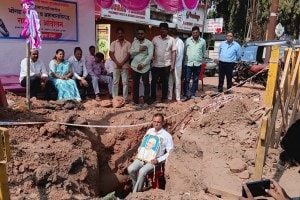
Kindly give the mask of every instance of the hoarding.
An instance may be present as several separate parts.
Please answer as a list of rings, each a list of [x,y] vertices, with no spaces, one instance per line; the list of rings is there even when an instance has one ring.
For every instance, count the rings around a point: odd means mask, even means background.
[[[35,9],[38,13],[40,21],[42,38],[44,40],[50,40],[73,41],[78,41],[78,33],[77,10],[77,3],[75,2],[62,1],[46,0],[35,0]],[[22,8],[21,4],[19,0],[0,0],[0,39],[21,39],[20,34],[22,30],[25,19],[25,14],[22,13]]]
[[[118,20],[122,21],[138,23],[147,24],[150,22],[150,8],[148,7],[143,11],[132,11],[128,10],[120,4],[117,2],[115,2],[110,9],[106,9],[102,8],[101,11],[101,17],[108,19]]]
[[[203,28],[204,10],[201,6],[199,6],[193,11],[189,11],[185,10],[179,13],[178,14],[177,18],[178,24],[178,29],[187,30],[191,31],[193,26],[198,26],[202,32]]]
[[[222,33],[223,23],[223,18],[216,18],[212,19],[207,19],[206,22],[205,32],[210,33],[214,33],[218,34]]]

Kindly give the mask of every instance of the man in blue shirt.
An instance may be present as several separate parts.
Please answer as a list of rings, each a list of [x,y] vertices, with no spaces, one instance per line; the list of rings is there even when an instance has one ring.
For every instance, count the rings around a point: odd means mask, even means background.
[[[237,61],[241,56],[242,51],[241,47],[238,43],[233,40],[233,34],[232,32],[228,32],[226,37],[226,41],[224,41],[220,44],[219,51],[219,75],[218,92],[223,92],[223,89],[224,79],[226,75],[227,85],[227,89],[230,89],[232,86],[233,69]]]

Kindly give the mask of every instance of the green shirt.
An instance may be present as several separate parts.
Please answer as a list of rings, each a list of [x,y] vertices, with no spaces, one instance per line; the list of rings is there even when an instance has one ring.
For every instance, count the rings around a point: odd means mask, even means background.
[[[194,41],[193,37],[190,37],[186,40],[185,45],[185,60],[184,64],[187,66],[193,67],[194,66],[200,66],[202,63],[203,58],[205,54],[206,47],[206,43],[205,40],[199,37],[197,41]]]
[[[131,63],[131,68],[135,71],[141,73],[146,73],[150,68],[150,63],[153,56],[153,46],[152,42],[147,39],[144,39],[141,43],[138,39],[134,39],[130,51],[131,56],[132,54],[133,59]],[[145,46],[148,48],[144,51],[139,51],[140,46]],[[138,71],[137,67],[140,63],[141,64],[143,65],[143,69],[139,70]]]

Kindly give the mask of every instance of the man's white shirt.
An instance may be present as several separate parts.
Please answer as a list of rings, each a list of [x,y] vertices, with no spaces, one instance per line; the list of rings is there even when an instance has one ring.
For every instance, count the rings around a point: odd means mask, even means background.
[[[82,59],[78,61],[75,57],[74,55],[72,56],[67,60],[70,62],[72,70],[74,74],[73,76],[75,79],[79,79],[80,81],[81,77],[85,77],[89,74],[88,73],[85,63],[85,61],[82,57]]]
[[[48,72],[45,67],[44,63],[40,60],[39,59],[35,62],[33,62],[30,58],[30,76],[34,76],[36,74],[40,74],[42,78],[43,77],[48,77]],[[19,81],[21,82],[27,75],[27,58],[24,58],[21,62],[21,67]]]
[[[162,141],[160,145],[160,147],[156,156],[156,157],[159,163],[160,162],[165,161],[169,155],[170,150],[174,147],[173,142],[172,136],[164,129],[163,128],[156,132],[154,128],[150,128],[146,133],[147,134],[159,137]],[[165,152],[166,150],[166,154]]]

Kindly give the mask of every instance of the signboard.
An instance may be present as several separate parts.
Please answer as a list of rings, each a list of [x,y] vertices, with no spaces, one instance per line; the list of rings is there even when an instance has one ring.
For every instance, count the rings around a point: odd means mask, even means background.
[[[111,29],[110,24],[97,24],[96,27],[96,44],[98,51],[103,53],[106,60],[109,56],[110,42],[110,31]]]
[[[223,23],[223,18],[216,18],[212,19],[207,19],[206,21],[205,32],[208,33],[214,33],[218,34],[222,33]]]
[[[178,29],[186,30],[191,31],[193,26],[199,26],[201,32],[203,28],[204,10],[202,7],[198,6],[196,10],[192,11],[189,11],[185,10],[179,13],[178,14],[177,20],[178,22]]]
[[[276,26],[275,31],[276,36],[278,37],[282,36],[284,32],[284,27],[280,24],[282,23],[278,23]]]
[[[75,2],[62,1],[46,0],[35,0],[35,9],[38,13],[40,21],[42,37],[43,40],[75,41],[78,41],[78,33],[77,10],[77,3]],[[0,0],[0,22],[3,21],[0,24],[0,39],[21,39],[20,34],[23,28],[23,24],[25,19],[25,14],[22,13],[22,7],[19,0]],[[2,34],[4,26],[6,30],[6,34]]]
[[[148,24],[150,21],[150,8],[148,7],[143,11],[132,11],[128,10],[120,4],[117,2],[115,2],[110,9],[106,9],[102,8],[101,11],[101,16],[104,18],[118,20],[122,21],[139,23]]]

